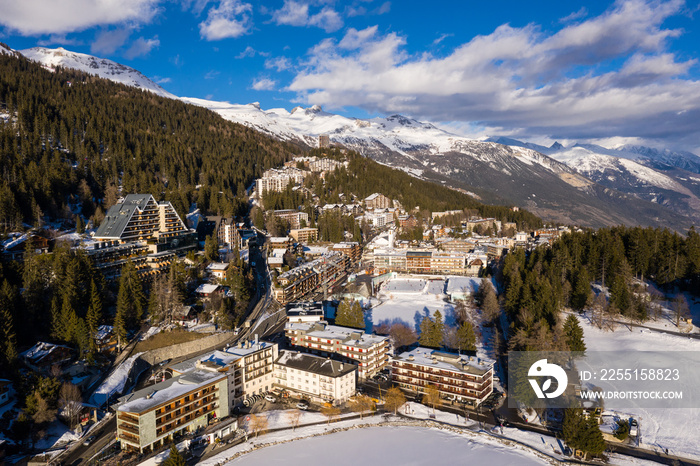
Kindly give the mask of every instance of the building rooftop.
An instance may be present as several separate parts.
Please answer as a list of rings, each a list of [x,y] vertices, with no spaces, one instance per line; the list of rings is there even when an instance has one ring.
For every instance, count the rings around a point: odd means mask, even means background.
[[[285,330],[295,330],[303,332],[307,335],[312,337],[335,340],[339,340],[348,345],[359,347],[370,347],[374,345],[380,344],[389,339],[386,337],[370,334],[366,334],[363,330],[346,327],[331,325],[324,321],[320,322],[300,323],[288,322],[285,326]]]
[[[277,364],[327,377],[338,377],[356,371],[357,367],[356,365],[341,362],[309,354],[283,350],[274,364]]]
[[[150,201],[156,202],[151,194],[128,194],[122,202],[110,207],[103,221],[94,236],[98,238],[120,238],[126,226],[136,210],[143,211]]]
[[[142,413],[155,408],[170,401],[181,397],[188,393],[227,377],[225,374],[203,370],[194,370],[148,387],[121,398],[116,406],[118,411],[136,413]]]
[[[215,262],[210,264],[207,267],[208,270],[213,271],[224,271],[229,267],[228,263]]]
[[[440,368],[441,369],[475,375],[482,375],[492,369],[495,361],[487,358],[483,358],[436,350],[430,348],[418,347],[412,350],[404,352],[393,358],[397,361],[408,362],[419,365],[423,365]]]

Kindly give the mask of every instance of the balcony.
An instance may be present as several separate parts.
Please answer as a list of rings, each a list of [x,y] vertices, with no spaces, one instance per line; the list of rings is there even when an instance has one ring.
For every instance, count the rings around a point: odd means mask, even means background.
[[[139,434],[139,429],[130,424],[126,423],[120,423],[119,422],[118,427],[120,430],[129,432],[138,436]]]
[[[118,420],[128,422],[137,426],[139,425],[139,418],[135,416],[128,414],[124,412],[118,412]]]

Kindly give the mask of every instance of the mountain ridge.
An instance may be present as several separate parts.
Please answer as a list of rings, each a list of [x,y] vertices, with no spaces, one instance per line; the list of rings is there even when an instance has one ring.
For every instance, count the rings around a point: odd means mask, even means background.
[[[306,108],[297,106],[290,111],[282,108],[262,109],[259,103],[235,104],[188,97],[173,96],[138,71],[111,61],[59,49],[34,48],[20,52],[48,67],[62,66],[73,67],[109,79],[212,110],[227,120],[239,123],[281,140],[311,147],[317,147],[318,135],[327,134],[333,143],[355,150],[384,164],[401,169],[416,177],[434,181],[470,192],[479,192],[480,197],[500,203],[512,203],[528,209],[550,221],[598,227],[622,223],[631,224],[667,225],[681,230],[694,223],[700,209],[700,201],[696,212],[690,205],[688,212],[671,211],[654,197],[643,198],[631,190],[619,191],[617,187],[602,183],[603,179],[549,156],[562,150],[563,146],[554,144],[549,148],[508,138],[496,138],[492,140],[478,140],[460,136],[441,129],[432,124],[401,115],[363,119],[347,117],[327,112],[317,105]],[[698,197],[687,187],[677,187],[678,196]]]

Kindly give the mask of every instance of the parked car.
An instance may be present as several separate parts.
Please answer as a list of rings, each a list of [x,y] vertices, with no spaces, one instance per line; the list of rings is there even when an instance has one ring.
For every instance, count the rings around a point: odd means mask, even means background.
[[[272,403],[275,403],[277,400],[275,396],[271,394],[266,394],[265,396],[265,400]]]
[[[303,410],[307,410],[309,406],[309,403],[306,401],[301,400],[303,401],[298,402],[296,406],[298,409]]]
[[[89,437],[83,442],[83,445],[88,446],[96,439],[96,435],[95,437],[94,435]]]

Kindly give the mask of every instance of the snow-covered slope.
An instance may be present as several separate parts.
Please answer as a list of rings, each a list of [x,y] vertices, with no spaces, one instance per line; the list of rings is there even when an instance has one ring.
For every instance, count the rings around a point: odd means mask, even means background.
[[[31,60],[38,62],[48,69],[53,69],[58,66],[75,69],[130,86],[149,91],[164,97],[176,99],[176,96],[168,92],[138,71],[134,69],[107,59],[98,58],[90,55],[68,51],[60,47],[56,49],[49,49],[42,46],[18,51],[24,56]]]
[[[592,144],[576,144],[567,148],[557,143],[549,147],[540,146],[530,143],[502,137],[488,139],[517,147],[526,147],[535,149],[565,164],[580,174],[604,186],[634,195],[642,199],[662,205],[675,212],[691,217],[696,223],[700,218],[700,175],[700,157],[688,152],[676,152],[654,149],[642,146],[619,146],[615,148],[607,148]]]

